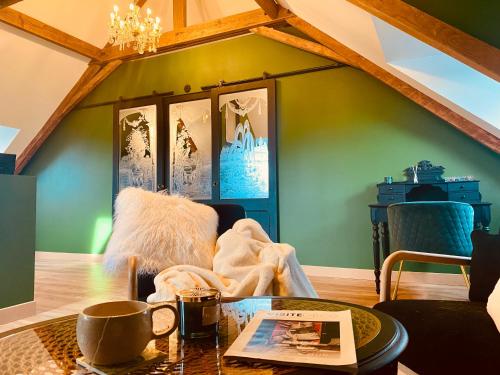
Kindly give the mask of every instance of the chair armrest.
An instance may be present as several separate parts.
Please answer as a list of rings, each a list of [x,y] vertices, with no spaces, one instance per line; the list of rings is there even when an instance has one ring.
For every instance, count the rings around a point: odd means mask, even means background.
[[[131,300],[138,300],[138,295],[137,272],[137,257],[135,256],[130,256],[128,259],[128,299]]]
[[[390,254],[384,261],[381,272],[381,282],[382,286],[380,296],[380,302],[382,302],[390,300],[391,279],[392,269],[394,264],[402,260],[407,261],[454,265],[470,266],[471,257],[466,257],[449,255],[430,253],[419,252],[403,250],[399,250]]]

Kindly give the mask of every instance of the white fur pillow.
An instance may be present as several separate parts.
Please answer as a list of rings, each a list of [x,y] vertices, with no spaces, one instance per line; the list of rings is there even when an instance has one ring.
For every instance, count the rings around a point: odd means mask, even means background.
[[[488,299],[487,306],[487,310],[489,314],[492,318],[496,325],[499,332],[500,332],[500,279],[499,279],[493,291],[489,297]]]
[[[115,214],[112,234],[107,246],[104,258],[105,268],[111,272],[121,269],[126,265],[129,256],[134,255],[138,257],[138,269],[139,273],[158,272],[171,266],[185,264],[198,266],[203,268],[212,269],[212,260],[214,256],[218,222],[218,216],[214,209],[206,205],[193,202],[186,198],[151,192],[136,188],[126,188],[120,192],[115,202]]]

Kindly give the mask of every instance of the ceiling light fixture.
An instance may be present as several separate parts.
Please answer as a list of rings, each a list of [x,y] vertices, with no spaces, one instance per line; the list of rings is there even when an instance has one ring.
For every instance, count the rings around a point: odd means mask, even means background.
[[[117,5],[113,6],[113,11],[110,15],[109,34],[109,42],[113,45],[119,44],[121,51],[126,47],[131,47],[142,55],[146,50],[149,52],[156,52],[157,50],[161,33],[160,17],[153,18],[151,9],[147,9],[145,18],[141,17],[140,8],[135,2],[129,4],[129,11],[123,19],[118,14],[119,9]]]

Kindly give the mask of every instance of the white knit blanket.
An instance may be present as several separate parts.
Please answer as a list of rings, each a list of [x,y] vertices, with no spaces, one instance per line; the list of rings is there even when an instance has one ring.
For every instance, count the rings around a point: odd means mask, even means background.
[[[287,244],[273,243],[259,224],[251,219],[243,219],[236,222],[232,228],[219,237],[216,246],[216,252],[213,262],[213,270],[206,269],[189,265],[180,265],[169,267],[156,276],[154,280],[156,291],[146,299],[150,303],[175,300],[175,293],[179,290],[197,287],[210,287],[219,289],[223,297],[258,296],[268,295],[306,297],[317,297],[317,294],[305,274],[296,257],[294,248]]]

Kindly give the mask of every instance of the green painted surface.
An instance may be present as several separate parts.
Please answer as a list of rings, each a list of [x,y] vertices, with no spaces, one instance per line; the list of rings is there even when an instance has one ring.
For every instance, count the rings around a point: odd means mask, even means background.
[[[371,232],[368,205],[376,200],[376,184],[389,174],[400,180],[404,168],[424,158],[446,167],[446,175],[473,175],[480,179],[484,199],[493,202],[493,228],[500,227],[500,157],[467,137],[385,85],[359,70],[343,68],[279,79],[277,83],[277,96],[280,221],[281,240],[295,245],[301,263],[313,265],[364,268],[372,268]],[[99,252],[102,241],[102,225],[111,215],[112,106],[74,111],[58,128],[36,156],[25,172],[39,176],[38,249],[48,251]],[[87,104],[124,97],[130,97],[173,90],[179,95],[187,82],[196,90],[203,85],[258,76],[264,71],[275,73],[328,64],[329,61],[256,36],[247,36],[157,57],[124,64],[86,99]]]
[[[73,111],[59,126],[24,172],[38,177],[37,236],[37,251],[78,252],[84,253],[91,252],[98,253],[102,252],[110,230],[112,183],[112,105],[79,111]]]
[[[0,175],[0,309],[34,300],[34,262],[35,240],[36,178],[28,176],[20,176]]]
[[[499,30],[500,20],[500,1],[496,0],[403,0],[407,3],[465,32],[500,49],[500,34]]]

